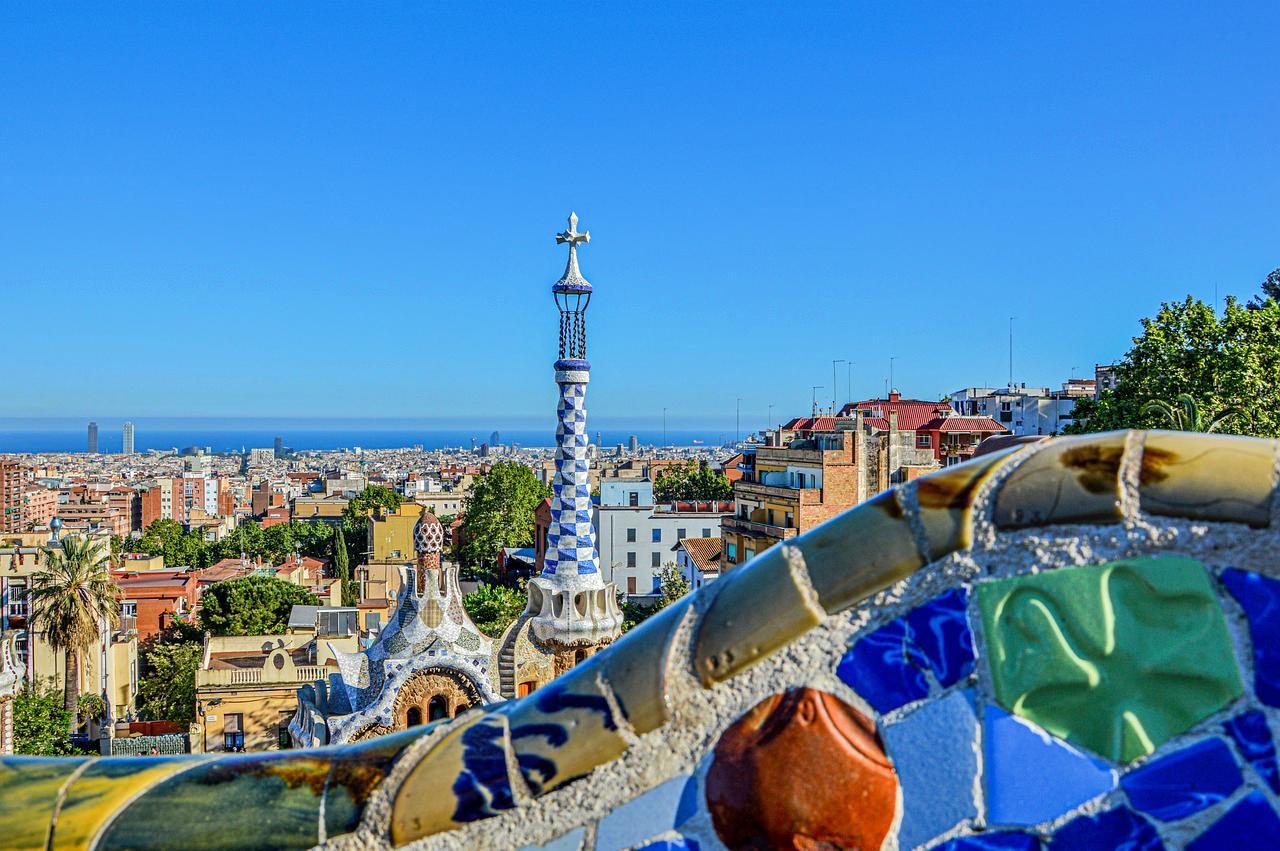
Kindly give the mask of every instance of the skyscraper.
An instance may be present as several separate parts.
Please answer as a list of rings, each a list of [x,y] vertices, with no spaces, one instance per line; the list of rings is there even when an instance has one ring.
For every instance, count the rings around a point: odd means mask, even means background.
[[[97,454],[99,450],[98,431],[98,425],[95,421],[88,422],[87,435],[87,452],[90,454]]]
[[[629,450],[633,453],[637,452],[639,447],[638,438],[636,435],[630,435],[629,440]]]
[[[125,455],[131,455],[135,453],[134,442],[134,426],[132,422],[124,422],[122,432],[122,453]]]
[[[284,453],[283,437],[277,435],[274,439],[274,445],[273,449],[274,453],[274,457],[278,459],[282,457]]]
[[[568,230],[556,236],[557,243],[569,245],[567,268],[552,290],[560,312],[559,357],[553,366],[559,391],[557,443],[546,553],[542,573],[528,583],[531,611],[539,611],[531,621],[533,634],[541,641],[558,648],[588,647],[611,641],[619,635],[622,618],[616,602],[616,586],[602,581],[592,519],[585,398],[590,369],[586,356],[585,314],[593,289],[579,271],[576,249],[590,240],[589,232],[576,232],[577,214],[570,214]]]

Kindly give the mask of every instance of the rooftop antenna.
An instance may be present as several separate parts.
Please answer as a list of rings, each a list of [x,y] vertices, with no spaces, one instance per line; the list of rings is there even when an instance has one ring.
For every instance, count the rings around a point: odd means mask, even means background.
[[[740,435],[740,412],[742,397],[737,397],[736,402],[735,429],[735,444],[741,440]]]
[[[816,398],[816,392],[820,389],[824,389],[822,385],[812,385],[813,392],[812,411],[812,416],[817,417],[818,408]]]
[[[888,397],[888,393],[893,391],[896,387],[894,380],[894,367],[896,359],[896,355],[889,358],[889,367],[890,367],[888,388],[886,392],[886,398]]]
[[[838,400],[838,388],[837,365],[847,361],[844,359],[832,359],[833,373],[833,386],[832,415],[834,416],[836,412]]]
[[[1009,372],[1008,385],[1011,390],[1014,387],[1013,358],[1013,327],[1015,316],[1009,316]]]

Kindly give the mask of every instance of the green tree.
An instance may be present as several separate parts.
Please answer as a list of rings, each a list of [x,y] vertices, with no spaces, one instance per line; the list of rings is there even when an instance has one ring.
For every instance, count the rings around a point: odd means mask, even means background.
[[[1271,298],[1250,310],[1230,296],[1220,317],[1204,302],[1188,297],[1184,301],[1162,305],[1156,316],[1142,320],[1143,330],[1116,369],[1116,389],[1103,392],[1098,399],[1079,399],[1074,412],[1076,423],[1064,431],[1071,434],[1127,428],[1158,428],[1169,426],[1167,414],[1155,402],[1169,403],[1184,395],[1191,398],[1201,421],[1210,424],[1232,409],[1239,413],[1219,425],[1232,433],[1269,437],[1280,436],[1280,329],[1280,304]]]
[[[156,637],[144,651],[145,673],[140,677],[138,687],[138,710],[149,719],[188,722],[195,720],[196,708],[195,675],[202,659],[203,648],[200,640],[185,639],[178,635]]]
[[[44,548],[45,567],[33,575],[30,597],[33,629],[43,632],[51,647],[64,652],[65,659],[64,707],[74,718],[78,709],[80,654],[99,639],[99,625],[104,619],[114,628],[119,619],[118,589],[110,573],[109,553],[102,543],[78,536],[70,536],[58,546]]]
[[[74,713],[63,706],[63,697],[52,683],[39,684],[27,681],[12,700],[14,748],[16,754],[39,756],[54,756],[65,755],[75,752],[68,740],[68,730],[74,719]]]
[[[345,524],[359,524],[366,520],[370,509],[382,508],[393,511],[399,508],[403,501],[403,497],[394,491],[385,487],[374,485],[370,485],[349,500],[343,515]]]
[[[334,574],[342,583],[342,600],[344,606],[356,606],[359,601],[359,592],[352,580],[347,548],[342,527],[338,526],[334,529],[332,542]]]
[[[209,547],[199,532],[187,531],[176,521],[164,518],[152,521],[134,547],[135,551],[164,557],[166,567],[188,567],[194,569],[206,567],[211,564]]]
[[[668,467],[659,474],[654,484],[654,500],[659,503],[667,503],[679,501],[726,501],[732,498],[732,486],[723,472],[712,470],[703,462],[697,463],[691,461],[686,464]]]
[[[1270,273],[1260,286],[1261,293],[1252,300],[1249,306],[1253,309],[1264,309],[1266,300],[1280,301],[1280,267]]]
[[[659,580],[660,596],[655,608],[660,610],[685,597],[691,590],[689,582],[678,569],[674,563],[668,563],[660,569]]]
[[[536,479],[531,469],[516,462],[500,462],[492,467],[489,472],[476,479],[466,500],[463,517],[464,544],[459,550],[459,557],[468,565],[486,565],[494,563],[498,552],[504,547],[524,547],[533,544],[534,511],[551,493],[550,488]]]
[[[525,609],[528,597],[520,590],[498,585],[481,585],[477,590],[464,596],[463,605],[472,620],[481,632],[495,639],[500,637],[512,622],[516,620]]]
[[[1177,399],[1177,406],[1162,400],[1148,402],[1143,408],[1144,414],[1154,413],[1167,420],[1168,426],[1175,430],[1212,433],[1218,431],[1220,427],[1239,415],[1239,411],[1233,408],[1226,409],[1211,419],[1206,419],[1200,410],[1197,402],[1189,394],[1180,394]]]
[[[200,625],[204,630],[215,635],[266,635],[282,633],[287,625],[289,614],[294,605],[320,605],[317,597],[299,586],[272,576],[250,575],[210,585],[201,598]]]

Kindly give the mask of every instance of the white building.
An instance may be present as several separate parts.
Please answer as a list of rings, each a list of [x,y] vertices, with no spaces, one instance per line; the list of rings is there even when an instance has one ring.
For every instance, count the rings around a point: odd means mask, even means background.
[[[987,416],[1009,429],[1015,436],[1060,434],[1068,425],[1074,424],[1073,414],[1076,401],[1081,398],[1093,396],[1095,381],[1088,379],[1073,379],[1064,383],[1061,390],[1052,390],[1047,387],[1028,387],[1024,384],[1013,387],[992,388],[988,387],[968,387],[950,393],[950,405],[958,413],[965,416]]]
[[[676,545],[686,538],[720,538],[722,517],[732,514],[731,504],[726,511],[675,511],[673,506],[654,505],[653,483],[646,480],[602,481],[600,503],[594,510],[594,521],[600,558],[600,569],[607,581],[614,582],[631,597],[651,597],[657,594],[660,571],[663,565],[677,562]]]

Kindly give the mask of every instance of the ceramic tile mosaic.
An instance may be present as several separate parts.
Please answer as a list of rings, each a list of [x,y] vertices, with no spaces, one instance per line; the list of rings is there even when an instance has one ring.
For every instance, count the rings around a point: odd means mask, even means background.
[[[931,673],[941,687],[950,686],[972,673],[974,668],[973,641],[966,614],[968,597],[965,589],[952,589],[857,641],[837,666],[837,675],[882,714],[929,695],[929,683],[927,673]]]
[[[1244,849],[1275,847],[1275,843],[1280,840],[1280,820],[1262,792],[1252,791],[1187,846],[1188,851],[1240,851]]]
[[[879,848],[891,828],[896,809],[897,781],[870,719],[831,694],[808,688],[794,689],[765,699],[728,728],[717,742],[706,778],[706,802],[717,834],[727,847],[812,847],[821,841],[838,847]]]
[[[1232,739],[1240,753],[1259,776],[1266,782],[1273,792],[1280,794],[1280,768],[1277,764],[1277,754],[1270,728],[1263,712],[1259,710],[1250,710],[1222,724],[1224,730]]]
[[[654,841],[645,845],[636,851],[698,851],[699,847],[698,843],[692,838],[682,836],[678,838],[666,838]]]
[[[984,709],[983,727],[984,775],[988,823],[999,825],[1032,825],[1052,820],[1115,788],[1116,775],[1109,765],[1042,730],[1024,719],[1011,715],[993,704]]]
[[[958,691],[914,710],[901,720],[885,728],[882,735],[902,788],[903,816],[898,834],[900,846],[909,848],[924,842],[977,815],[974,787],[978,769],[976,748],[977,724],[971,693]]]
[[[1242,687],[1222,609],[1207,573],[1199,562],[1181,557],[1159,557],[1064,569],[979,584],[978,593],[996,697],[1002,706],[1059,736],[1117,762],[1127,762],[1146,755],[1241,695]]]
[[[1016,831],[998,831],[956,838],[932,847],[931,851],[1039,851],[1041,844],[1039,837],[1033,834]]]
[[[678,811],[684,791],[691,778],[687,775],[682,775],[641,794],[613,810],[597,823],[596,844],[597,851],[605,851],[637,845],[650,838],[666,832],[679,825]]]
[[[1243,609],[1248,620],[1252,639],[1255,680],[1255,691],[1260,701],[1271,706],[1280,706],[1280,582],[1254,573],[1236,569],[1227,569],[1220,575],[1223,583]]]
[[[1226,743],[1215,737],[1203,740],[1154,760],[1126,774],[1121,782],[1131,807],[1162,821],[1180,820],[1227,799],[1244,782],[1240,770]]]
[[[1082,816],[1068,822],[1054,833],[1048,844],[1048,851],[1078,851],[1112,849],[1119,851],[1159,851],[1165,847],[1155,827],[1143,817],[1126,808],[1121,807],[1092,816]]]

